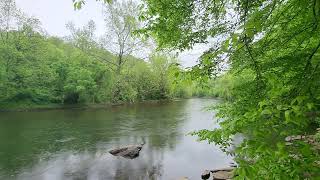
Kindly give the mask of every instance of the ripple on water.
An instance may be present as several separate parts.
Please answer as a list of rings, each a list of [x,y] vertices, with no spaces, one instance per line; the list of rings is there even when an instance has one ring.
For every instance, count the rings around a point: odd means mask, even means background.
[[[109,109],[83,110],[59,110],[38,112],[0,113],[0,179],[29,180],[63,180],[84,179],[88,180],[107,179],[162,179],[167,180],[186,176],[192,179],[198,179],[204,169],[211,169],[218,168],[228,165],[232,158],[227,156],[216,147],[203,142],[197,142],[195,137],[185,135],[190,131],[213,127],[213,112],[202,111],[204,106],[218,102],[211,99],[191,99],[159,104],[157,103],[118,107]],[[110,155],[107,150],[129,144],[138,144],[146,142],[137,159],[130,160]]]

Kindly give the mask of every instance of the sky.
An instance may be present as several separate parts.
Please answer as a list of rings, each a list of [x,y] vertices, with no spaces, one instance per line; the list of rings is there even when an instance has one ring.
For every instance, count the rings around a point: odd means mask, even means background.
[[[65,26],[68,22],[72,21],[78,27],[85,25],[89,20],[94,20],[96,24],[96,35],[103,35],[104,31],[104,19],[102,11],[103,6],[101,2],[97,2],[94,0],[88,0],[85,6],[80,10],[74,10],[72,0],[16,0],[16,3],[19,8],[29,16],[33,16],[37,18],[42,22],[42,26],[49,35],[61,37],[67,36],[69,33]],[[201,44],[197,45],[191,50],[180,53],[179,57],[178,57],[183,67],[189,67],[195,65],[199,56],[207,49],[207,45]]]

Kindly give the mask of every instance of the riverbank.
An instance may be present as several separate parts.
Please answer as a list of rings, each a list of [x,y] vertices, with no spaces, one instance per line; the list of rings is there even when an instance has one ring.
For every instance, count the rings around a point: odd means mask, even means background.
[[[1,104],[0,102],[0,112],[19,112],[40,111],[50,110],[65,109],[95,109],[111,107],[116,106],[128,106],[136,104],[155,103],[163,103],[173,101],[178,101],[183,99],[177,98],[173,98],[175,99],[171,99],[151,100],[147,100],[134,102],[130,102],[106,103],[93,103],[73,104],[56,104],[54,103],[46,104],[26,103],[7,103]]]

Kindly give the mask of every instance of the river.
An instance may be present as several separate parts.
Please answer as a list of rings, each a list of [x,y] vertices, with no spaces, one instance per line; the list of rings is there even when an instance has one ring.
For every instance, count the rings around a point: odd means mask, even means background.
[[[214,120],[214,112],[204,110],[208,106],[219,102],[213,99],[189,99],[162,103],[142,103],[134,105],[126,105],[95,109],[77,109],[55,110],[32,112],[0,112],[0,179],[11,180],[107,180],[144,180],[153,179],[174,180],[180,177],[187,177],[191,179],[199,179],[203,170],[224,167],[232,162],[232,158],[226,155],[215,145],[204,142],[196,142],[197,138],[189,135],[190,131],[218,127]],[[132,160],[113,156],[107,152],[112,148],[130,144],[139,144],[143,142],[147,143],[143,147],[138,158]]]

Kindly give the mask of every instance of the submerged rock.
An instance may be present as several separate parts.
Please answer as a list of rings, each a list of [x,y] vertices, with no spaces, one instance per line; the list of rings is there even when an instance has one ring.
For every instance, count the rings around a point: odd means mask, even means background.
[[[130,145],[123,147],[114,149],[109,151],[109,153],[115,156],[121,156],[128,159],[133,159],[139,156],[140,150],[142,149],[143,145],[143,144],[139,145]]]

